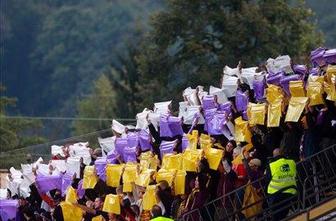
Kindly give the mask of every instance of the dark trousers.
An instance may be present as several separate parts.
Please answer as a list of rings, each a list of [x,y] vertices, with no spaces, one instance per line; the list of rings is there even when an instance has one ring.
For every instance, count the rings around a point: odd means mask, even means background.
[[[269,204],[270,207],[272,212],[272,221],[279,221],[285,218],[287,215],[291,207],[291,202],[294,198],[293,194],[285,193],[277,193],[270,195]]]

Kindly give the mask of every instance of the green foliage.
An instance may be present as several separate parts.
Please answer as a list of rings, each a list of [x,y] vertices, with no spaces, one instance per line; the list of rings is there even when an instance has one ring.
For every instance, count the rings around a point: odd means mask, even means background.
[[[188,86],[218,84],[224,63],[234,67],[240,59],[245,66],[256,65],[270,57],[278,56],[280,54],[288,54],[294,57],[307,53],[322,42],[320,36],[315,30],[315,26],[309,22],[311,11],[306,9],[303,5],[291,6],[282,0],[270,1],[254,1],[240,0],[224,1],[210,0],[206,1],[200,0],[169,0],[167,9],[154,15],[151,20],[153,30],[148,34],[138,57],[139,69],[143,78],[141,83],[146,85],[147,90],[141,90],[145,106],[157,101],[172,98],[177,102],[180,98],[181,90]]]
[[[139,101],[137,94],[140,87],[138,83],[139,79],[138,69],[135,57],[138,53],[135,47],[130,44],[125,51],[125,55],[118,55],[118,63],[121,65],[115,66],[111,65],[109,69],[105,71],[103,75],[101,75],[95,83],[95,88],[91,95],[81,100],[77,106],[78,112],[77,117],[81,118],[85,117],[98,118],[118,118],[121,116],[128,118],[133,118],[137,112],[136,106]],[[112,122],[108,121],[81,121],[79,120],[74,123],[75,134],[82,134],[109,128]]]
[[[15,105],[16,100],[12,98],[4,97],[6,96],[1,96],[0,101],[0,135],[1,133],[0,140],[0,152],[4,152],[10,150],[16,149],[22,147],[40,143],[47,141],[44,138],[33,135],[34,130],[42,127],[41,122],[37,121],[28,120],[22,119],[12,119],[6,117],[6,109],[9,105],[11,106]],[[0,85],[1,95],[5,88]]]
[[[334,48],[336,44],[336,12],[335,14],[336,6],[336,1],[330,0],[318,0],[320,1],[312,0],[305,0],[307,1],[307,5],[314,11],[315,15],[315,19],[317,20],[318,28],[323,31],[325,38],[326,46],[328,47],[332,47]]]
[[[83,118],[111,119],[115,115],[116,103],[116,96],[109,80],[105,75],[101,75],[98,80],[94,84],[94,92],[85,99],[81,100],[78,104],[78,117]],[[105,129],[110,127],[111,121],[106,120],[94,121],[79,120],[74,122],[74,132],[76,135],[83,134],[99,130]]]
[[[146,23],[148,14],[160,6],[162,1],[140,0],[99,0],[95,1],[85,0],[58,0],[54,1],[48,0],[15,0],[11,1],[4,1],[1,13],[1,30],[5,37],[1,45],[5,45],[4,56],[1,56],[2,70],[5,68],[4,81],[9,88],[8,94],[15,94],[18,98],[18,108],[22,113],[39,115],[48,113],[54,115],[59,114],[70,116],[74,114],[76,99],[90,93],[92,88],[92,82],[98,78],[102,72],[106,71],[110,63],[118,67],[116,54],[123,54],[125,49],[124,42],[130,38],[132,42],[137,38],[138,30],[143,30],[147,28]]]

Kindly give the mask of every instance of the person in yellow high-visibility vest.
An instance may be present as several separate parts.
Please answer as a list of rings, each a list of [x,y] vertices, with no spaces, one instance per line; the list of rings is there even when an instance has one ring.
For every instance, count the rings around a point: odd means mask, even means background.
[[[163,216],[162,215],[162,211],[160,206],[159,205],[155,205],[152,207],[151,214],[151,221],[172,221],[174,220]]]
[[[273,158],[269,164],[266,172],[266,176],[269,181],[267,188],[267,192],[270,198],[269,203],[273,212],[272,214],[273,220],[281,220],[286,217],[289,211],[290,207],[290,200],[295,198],[297,191],[296,177],[297,175],[296,164],[294,160],[283,157],[279,149],[275,149],[273,152]]]

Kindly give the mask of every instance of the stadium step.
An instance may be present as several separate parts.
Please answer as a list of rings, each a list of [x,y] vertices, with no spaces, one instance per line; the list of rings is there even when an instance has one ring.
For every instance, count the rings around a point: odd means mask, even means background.
[[[293,218],[289,219],[289,221],[302,221],[315,220],[319,221],[336,220],[336,196],[335,194],[334,198],[315,206],[300,213],[300,214]]]

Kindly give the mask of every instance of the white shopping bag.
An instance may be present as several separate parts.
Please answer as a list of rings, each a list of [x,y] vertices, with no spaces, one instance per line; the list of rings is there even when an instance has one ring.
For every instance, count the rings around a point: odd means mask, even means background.
[[[269,58],[266,63],[266,67],[269,73],[270,72],[277,73],[281,71],[285,71],[287,73],[292,73],[293,71],[291,67],[291,58],[287,55],[281,55],[283,56],[279,56],[276,58],[275,59]]]
[[[121,134],[125,133],[125,126],[119,122],[115,120],[113,120],[112,123],[112,130],[113,130],[118,133]]]
[[[62,156],[64,156],[63,149],[62,151],[63,146],[53,145],[51,147],[51,153],[54,157],[55,156],[59,154]]]
[[[172,102],[172,100],[169,101],[161,102],[154,103],[154,113],[162,114],[166,114],[170,112],[170,106]]]
[[[66,161],[64,160],[52,160],[51,163],[51,165],[57,169],[57,170],[61,172],[65,172],[66,170]]]
[[[80,158],[78,157],[69,157],[68,159],[67,157],[66,164],[66,169],[67,173],[72,174],[76,173],[76,178],[80,178]]]
[[[217,97],[217,102],[220,104],[224,103],[228,101],[227,97],[223,88],[219,88],[212,86],[210,86],[209,90],[209,94],[212,95],[216,95]]]
[[[136,117],[137,120],[136,129],[146,129],[148,127],[148,123],[147,118],[148,114],[152,112],[152,111],[146,108],[142,111],[142,112],[137,114]]]
[[[235,97],[238,86],[238,77],[225,75],[223,77],[222,85],[222,89],[223,89],[225,94],[228,98],[233,97]]]
[[[98,137],[98,141],[103,151],[102,150],[103,155],[107,155],[104,153],[107,153],[115,149],[115,144],[116,136],[112,136],[114,137],[110,137],[104,138]]]

